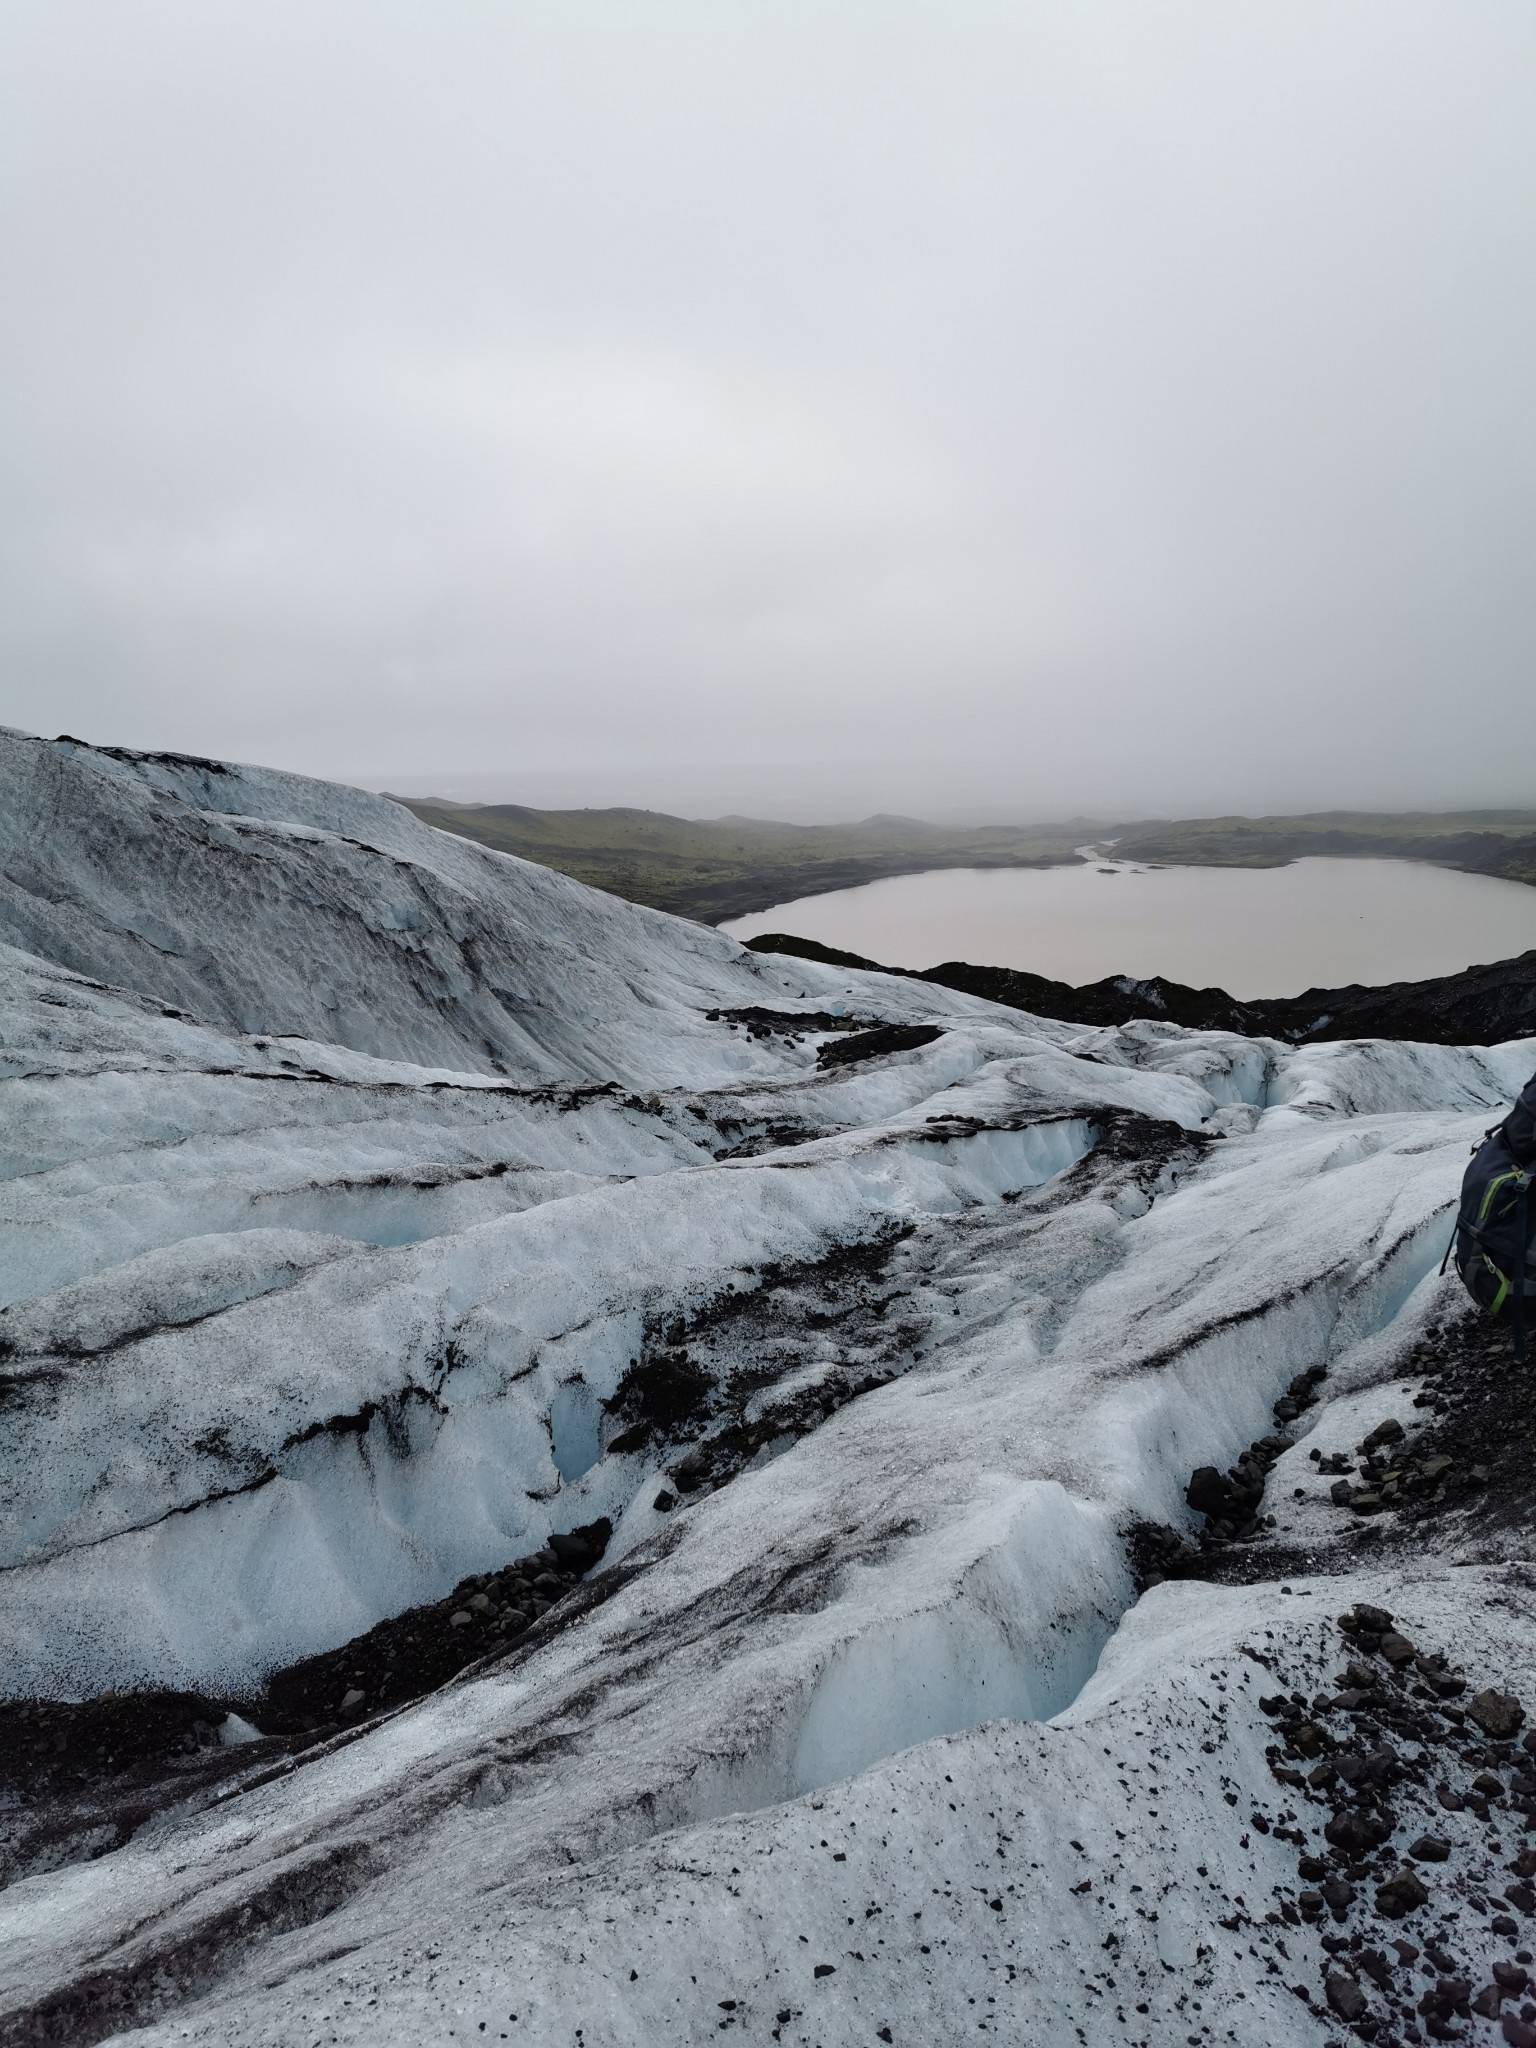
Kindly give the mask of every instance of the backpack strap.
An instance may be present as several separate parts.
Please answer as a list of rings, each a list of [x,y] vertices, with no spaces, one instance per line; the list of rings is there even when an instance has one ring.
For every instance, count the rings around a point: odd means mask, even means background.
[[[1536,1075],[1532,1076],[1501,1125],[1507,1144],[1517,1163],[1529,1171],[1536,1163]]]

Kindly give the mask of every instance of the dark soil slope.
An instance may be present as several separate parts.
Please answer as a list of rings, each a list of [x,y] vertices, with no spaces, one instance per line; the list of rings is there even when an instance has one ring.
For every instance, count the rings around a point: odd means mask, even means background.
[[[1043,1016],[1090,1025],[1113,1025],[1152,1016],[1190,1028],[1221,1029],[1301,1043],[1359,1037],[1384,1037],[1443,1044],[1489,1044],[1536,1035],[1536,952],[1425,981],[1309,990],[1294,998],[1242,1002],[1219,988],[1194,989],[1157,977],[1146,980],[1115,976],[1078,987],[1019,970],[946,962],[915,977]],[[874,967],[874,963],[787,935],[764,934],[748,942],[754,951],[786,953],[839,965]]]

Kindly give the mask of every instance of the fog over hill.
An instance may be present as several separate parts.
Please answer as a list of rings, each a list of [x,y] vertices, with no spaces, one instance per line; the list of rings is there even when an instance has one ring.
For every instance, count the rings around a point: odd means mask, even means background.
[[[1529,1042],[1485,1048],[1361,1040],[1307,1046],[1157,1020],[1067,1024],[912,978],[765,953],[436,831],[385,799],[285,774],[0,735],[0,1413],[1,2042],[755,2041],[1297,2043],[1471,2034],[1524,2041],[1536,1781],[1522,1741],[1536,1634],[1527,1433],[1504,1347],[1437,1272],[1466,1150],[1529,1074]]]

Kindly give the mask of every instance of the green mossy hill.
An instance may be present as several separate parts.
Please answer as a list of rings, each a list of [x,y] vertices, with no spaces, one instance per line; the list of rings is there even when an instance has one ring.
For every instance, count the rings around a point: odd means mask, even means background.
[[[1113,849],[1116,857],[1168,865],[1277,866],[1307,856],[1385,857],[1414,860],[1536,885],[1536,812],[1515,810],[1477,812],[1380,814],[1337,812],[1291,817],[1201,819],[1123,827]]]
[[[1073,862],[1077,846],[1106,828],[1082,820],[1048,827],[947,828],[901,817],[877,816],[850,825],[802,826],[736,817],[694,821],[636,808],[542,811],[515,805],[470,805],[398,798],[426,823],[552,868],[627,899],[714,925],[792,899],[858,885],[884,877],[946,867],[1039,867]]]
[[[1043,867],[1072,863],[1085,842],[1112,849],[1115,857],[1171,865],[1277,866],[1308,855],[1402,858],[1536,884],[1536,811],[1383,814],[1340,812],[1250,819],[1238,817],[1108,824],[1080,818],[1052,825],[951,828],[884,814],[846,825],[804,826],[738,817],[696,821],[633,808],[545,811],[517,805],[475,805],[397,798],[428,824],[555,869],[628,900],[716,925],[788,901],[898,875],[952,867]]]

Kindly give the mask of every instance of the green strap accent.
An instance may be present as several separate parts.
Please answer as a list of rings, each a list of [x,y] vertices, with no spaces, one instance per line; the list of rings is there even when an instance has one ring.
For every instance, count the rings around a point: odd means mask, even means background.
[[[1523,1178],[1521,1170],[1517,1168],[1495,1177],[1488,1185],[1477,1219],[1479,1225],[1486,1222],[1494,1198],[1499,1189],[1510,1182],[1516,1182]]]
[[[1485,1256],[1485,1263],[1499,1280],[1500,1284],[1497,1294],[1489,1306],[1489,1313],[1495,1315],[1500,1313],[1511,1291],[1511,1280]]]

